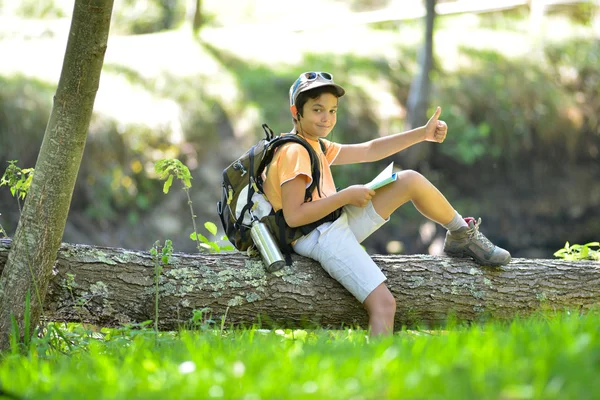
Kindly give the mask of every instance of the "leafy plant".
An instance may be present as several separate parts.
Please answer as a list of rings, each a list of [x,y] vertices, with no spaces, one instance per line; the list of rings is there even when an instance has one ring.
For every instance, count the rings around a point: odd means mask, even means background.
[[[0,186],[9,186],[12,196],[18,199],[24,199],[28,192],[33,178],[34,169],[32,168],[22,169],[15,164],[19,161],[17,160],[8,161],[9,165],[0,179]]]
[[[219,252],[223,250],[233,250],[233,246],[229,245],[221,247],[218,243],[209,240],[203,235],[198,232],[196,222],[196,216],[193,209],[191,197],[189,191],[192,187],[191,182],[192,177],[188,167],[177,159],[163,159],[155,162],[155,172],[159,175],[159,179],[164,180],[163,191],[166,195],[171,187],[175,178],[180,180],[187,197],[191,215],[194,231],[190,234],[190,238],[196,242],[198,251],[208,250],[207,251]],[[217,226],[211,222],[205,222],[204,226],[214,237],[217,233]],[[226,236],[222,236],[221,240],[227,240]]]
[[[207,331],[211,329],[215,326],[215,322],[212,318],[211,309],[207,307],[200,309],[192,309],[192,316],[185,325],[183,329],[192,330],[196,330]]]
[[[160,275],[164,267],[169,264],[169,260],[173,253],[172,241],[167,239],[165,242],[164,246],[161,246],[160,242],[156,241],[150,251],[154,264],[154,268],[155,276],[154,274],[155,286],[155,319],[154,323],[155,331],[158,332],[158,315],[159,291],[158,284],[159,286]]]
[[[212,252],[218,252],[228,250],[234,250],[234,247],[231,245],[220,246],[217,242],[211,241],[201,234],[196,232],[192,232],[189,237],[193,240],[199,240],[202,242],[200,246],[205,249]],[[214,223],[210,222],[205,222],[204,226],[214,237],[217,233],[217,227]],[[227,238],[224,234],[221,238],[221,240],[227,240]]]
[[[76,332],[63,332],[59,327],[57,323],[43,323],[37,327],[32,325],[31,314],[31,294],[28,289],[25,300],[25,307],[23,319],[23,329],[22,336],[16,318],[11,313],[11,331],[9,337],[10,348],[13,355],[21,354],[25,355],[29,352],[33,352],[42,357],[49,355],[51,349],[57,354],[65,354],[66,351],[73,351],[74,347],[78,347],[82,348],[81,343],[88,344],[87,340],[82,338],[88,336],[89,332],[85,331],[83,324],[71,324],[76,328]]]
[[[155,162],[155,172],[160,175],[160,179],[162,180],[166,179],[163,188],[163,192],[167,194],[173,182],[174,178],[181,180],[185,191],[191,189],[191,181],[192,177],[188,167],[183,164],[179,159],[163,159]]]
[[[564,248],[560,249],[554,253],[554,257],[561,258],[571,261],[584,260],[596,260],[600,261],[600,242],[591,242],[583,245],[577,244],[570,245],[567,241]],[[596,248],[595,250],[592,248]]]
[[[192,202],[189,191],[191,187],[191,181],[192,177],[188,167],[179,160],[177,159],[163,159],[155,162],[155,172],[159,175],[159,179],[164,180],[163,191],[167,195],[175,177],[182,182],[184,192],[185,192],[188,200],[194,231],[192,232],[197,233],[196,222],[196,216],[193,210]],[[200,239],[196,237],[197,248],[200,252],[201,248]]]
[[[16,197],[20,213],[21,211],[21,200],[25,199],[31,184],[33,177],[34,169],[32,168],[22,169],[15,164],[19,161],[17,160],[7,161],[9,165],[0,179],[0,186],[8,186],[9,189],[13,197]],[[7,238],[8,235],[0,223],[0,234]]]

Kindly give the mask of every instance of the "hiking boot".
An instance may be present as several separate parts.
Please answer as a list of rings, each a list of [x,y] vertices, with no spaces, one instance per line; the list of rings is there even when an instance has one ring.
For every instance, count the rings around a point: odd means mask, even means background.
[[[499,266],[508,264],[511,260],[511,256],[509,252],[491,243],[479,230],[479,226],[482,222],[480,217],[476,223],[474,218],[464,218],[468,225],[452,232],[447,231],[444,246],[444,252],[450,256],[457,257],[472,257],[479,265],[494,266]]]

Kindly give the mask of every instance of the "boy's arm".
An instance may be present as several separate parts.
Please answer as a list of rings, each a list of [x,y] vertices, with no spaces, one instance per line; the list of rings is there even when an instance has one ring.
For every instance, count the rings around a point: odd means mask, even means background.
[[[282,192],[282,198],[283,212],[286,223],[291,227],[296,227],[308,224],[319,220],[339,208],[347,204],[351,204],[364,208],[375,194],[375,191],[370,189],[363,185],[354,185],[332,195],[324,198],[309,202],[304,202],[304,198],[306,187],[306,179],[302,174],[295,178],[286,182],[281,186]]]
[[[425,141],[431,141],[441,143],[445,139],[447,131],[447,126],[445,122],[438,120],[442,108],[438,107],[435,112],[426,125],[412,130],[384,137],[377,138],[367,142],[349,145],[342,145],[339,153],[333,164],[337,165],[377,161],[399,152],[415,144]]]

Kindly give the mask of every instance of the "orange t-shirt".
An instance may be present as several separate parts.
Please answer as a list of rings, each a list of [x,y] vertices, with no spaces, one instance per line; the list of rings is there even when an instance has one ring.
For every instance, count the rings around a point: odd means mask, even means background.
[[[308,152],[301,144],[295,143],[287,143],[276,150],[273,160],[269,166],[266,178],[263,185],[264,192],[275,211],[282,209],[282,196],[281,185],[295,178],[299,175],[304,175],[307,188],[312,182],[310,158]],[[340,144],[323,139],[320,139],[325,143],[326,153],[322,151],[319,142],[316,140],[305,139],[315,151],[320,161],[320,169],[321,173],[320,186],[321,197],[315,187],[312,195],[313,201],[336,193],[336,189],[333,178],[331,173],[330,166],[338,155],[341,148]]]

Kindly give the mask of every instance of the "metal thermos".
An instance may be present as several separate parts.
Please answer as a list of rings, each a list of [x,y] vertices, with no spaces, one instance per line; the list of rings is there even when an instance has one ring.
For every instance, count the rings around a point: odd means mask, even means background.
[[[285,260],[276,242],[267,226],[263,223],[257,220],[255,220],[252,225],[251,230],[251,236],[260,253],[266,269],[269,272],[277,271],[285,266]]]

